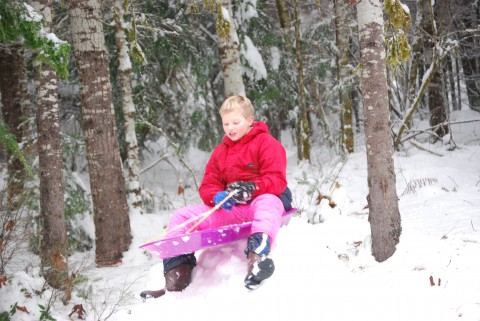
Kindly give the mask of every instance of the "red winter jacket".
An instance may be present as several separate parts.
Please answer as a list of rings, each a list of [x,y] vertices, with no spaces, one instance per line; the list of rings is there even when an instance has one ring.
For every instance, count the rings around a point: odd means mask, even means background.
[[[259,195],[269,193],[269,194],[280,195],[287,188],[286,173],[286,153],[284,148],[274,137],[269,134],[268,126],[263,122],[255,122],[252,129],[243,137],[237,141],[233,141],[225,135],[222,143],[215,148],[207,164],[202,182],[199,189],[200,196],[205,204],[210,206],[214,205],[213,199],[217,192],[226,190],[227,185],[236,181],[256,182],[256,189],[253,198]]]

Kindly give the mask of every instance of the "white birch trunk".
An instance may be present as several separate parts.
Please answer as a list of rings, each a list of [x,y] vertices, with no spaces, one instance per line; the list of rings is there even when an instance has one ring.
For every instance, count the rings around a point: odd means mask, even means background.
[[[128,202],[131,208],[141,210],[143,205],[141,187],[139,179],[139,165],[140,163],[138,151],[138,146],[135,128],[135,119],[136,111],[132,96],[131,77],[131,61],[128,53],[128,49],[123,22],[123,18],[125,14],[124,5],[124,1],[120,0],[115,0],[115,20],[116,30],[115,37],[118,59],[118,66],[120,83],[121,89],[122,105],[124,116],[125,139],[127,154],[128,178],[127,186]]]
[[[399,240],[401,232],[400,215],[396,190],[396,180],[393,159],[393,144],[390,132],[389,106],[386,67],[386,56],[383,31],[384,27],[382,4],[379,0],[363,0],[357,3],[360,41],[360,61],[362,68],[363,104],[365,119],[365,130],[367,153],[368,177],[369,194],[368,198],[369,208],[369,221],[371,226],[372,246],[372,253],[376,260],[380,262],[384,261],[393,255]]]
[[[224,82],[224,93],[225,97],[233,95],[240,95],[244,96],[246,94],[242,76],[242,69],[240,60],[239,41],[233,16],[231,1],[229,0],[222,0],[220,1],[222,8],[222,16],[230,25],[230,31],[227,37],[223,37],[217,27],[218,42],[219,52]]]

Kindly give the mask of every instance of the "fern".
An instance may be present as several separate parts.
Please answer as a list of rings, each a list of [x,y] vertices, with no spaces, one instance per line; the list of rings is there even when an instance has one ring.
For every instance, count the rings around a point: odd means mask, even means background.
[[[417,188],[421,188],[428,185],[430,186],[434,185],[438,183],[438,180],[435,178],[422,178],[420,179],[414,179],[409,181],[405,189],[401,195],[401,197],[407,194],[410,194],[415,193]]]
[[[30,176],[33,176],[33,173],[30,167],[21,151],[19,146],[14,136],[9,132],[9,128],[4,124],[0,124],[0,145],[4,145],[9,153],[13,156],[18,158],[23,165],[25,169]]]

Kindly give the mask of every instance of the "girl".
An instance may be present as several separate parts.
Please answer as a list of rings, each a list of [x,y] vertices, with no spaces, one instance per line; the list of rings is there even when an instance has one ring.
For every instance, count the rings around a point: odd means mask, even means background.
[[[234,190],[233,196],[225,201],[220,208],[198,225],[196,231],[252,221],[251,234],[248,239],[245,252],[248,258],[247,273],[244,283],[247,288],[256,289],[262,281],[270,277],[274,271],[274,262],[268,255],[272,244],[281,226],[283,212],[291,209],[291,193],[287,186],[286,175],[286,152],[282,145],[269,133],[268,126],[263,122],[254,122],[254,109],[249,99],[242,96],[231,96],[225,100],[220,109],[225,136],[221,144],[215,148],[206,166],[204,176],[198,191],[204,204],[187,206],[176,211],[169,222],[170,236],[184,233],[195,224],[195,220],[188,224],[184,223],[193,217],[204,213],[225,199]],[[163,295],[166,291],[183,291],[191,282],[192,269],[196,266],[195,254],[191,253],[163,260],[166,288],[159,291],[146,291],[141,294],[157,297]]]

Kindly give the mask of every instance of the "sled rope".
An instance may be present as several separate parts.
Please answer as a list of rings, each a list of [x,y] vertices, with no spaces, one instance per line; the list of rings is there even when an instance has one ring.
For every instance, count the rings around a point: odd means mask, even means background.
[[[180,224],[170,229],[165,230],[162,236],[164,236],[171,232],[183,227],[188,224],[197,220],[201,218],[209,212],[204,212],[187,220]]]
[[[186,231],[186,233],[190,233],[193,230],[202,222],[209,216],[223,205],[223,204],[237,193],[237,190],[233,190],[221,201],[214,207],[208,211],[200,215],[201,217],[195,224]]]
[[[161,237],[165,237],[167,235],[171,232],[186,226],[188,224],[197,220],[199,221],[185,233],[189,233],[195,228],[209,216],[218,209],[229,199],[237,192],[237,190],[233,190],[235,191],[230,192],[224,199],[212,208],[209,210],[203,213],[193,217],[182,223],[170,229],[165,230],[160,236]],[[146,244],[158,239],[159,237],[155,237],[145,243]]]

